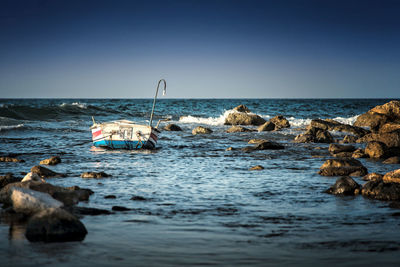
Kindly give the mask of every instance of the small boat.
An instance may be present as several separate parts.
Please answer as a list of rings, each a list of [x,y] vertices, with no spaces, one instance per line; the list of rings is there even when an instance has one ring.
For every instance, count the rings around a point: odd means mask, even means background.
[[[165,95],[166,89],[166,81],[162,78],[158,83],[152,109],[149,125],[138,124],[132,121],[126,120],[120,120],[108,122],[97,123],[92,116],[93,124],[90,128],[92,132],[92,139],[94,147],[99,147],[113,149],[127,149],[131,150],[144,148],[147,149],[155,149],[160,131],[157,129],[160,123],[163,119],[159,121],[155,127],[152,126],[154,112],[159,88],[162,82],[164,86],[163,95]]]

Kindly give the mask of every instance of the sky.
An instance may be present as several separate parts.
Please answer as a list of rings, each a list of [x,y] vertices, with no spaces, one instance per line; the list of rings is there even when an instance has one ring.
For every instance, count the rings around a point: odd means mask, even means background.
[[[166,97],[171,98],[400,98],[400,1],[379,0],[375,1],[333,0],[314,1],[310,0],[273,1],[263,0],[182,0],[144,1],[36,0],[0,0],[0,98],[153,98],[158,79],[165,79],[168,85]]]

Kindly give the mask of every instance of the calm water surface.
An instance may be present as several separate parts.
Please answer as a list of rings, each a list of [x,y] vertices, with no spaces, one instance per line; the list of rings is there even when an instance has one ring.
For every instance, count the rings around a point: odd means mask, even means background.
[[[49,183],[64,186],[78,186],[91,189],[96,193],[87,201],[78,205],[111,210],[111,206],[124,206],[133,210],[107,215],[82,217],[88,233],[83,242],[45,244],[28,242],[25,238],[23,225],[10,226],[4,220],[0,222],[0,258],[3,266],[71,266],[114,265],[125,266],[220,265],[231,266],[308,265],[316,263],[334,266],[361,266],[379,264],[398,266],[400,243],[400,217],[395,216],[397,211],[389,208],[387,202],[374,201],[361,197],[338,197],[322,193],[337,179],[318,176],[317,171],[324,161],[330,158],[326,148],[327,144],[296,144],[292,141],[313,118],[330,118],[352,124],[358,115],[379,104],[387,103],[387,99],[362,100],[358,99],[339,100],[229,99],[220,100],[160,99],[156,108],[156,119],[167,117],[183,128],[182,132],[162,132],[156,151],[108,151],[91,149],[91,116],[100,121],[127,119],[148,124],[152,103],[151,99],[120,100],[116,99],[42,99],[12,100],[2,99],[0,103],[0,155],[15,155],[26,163],[0,163],[0,174],[26,172],[40,161],[53,155],[61,155],[62,163],[50,169],[67,174],[67,178],[48,178]],[[229,126],[222,125],[228,110],[240,104],[245,104],[254,112],[267,119],[281,113],[290,120],[292,128],[277,132],[225,133]],[[244,153],[240,151],[251,138],[263,138],[285,144],[285,150]],[[400,167],[361,159],[370,172],[384,173]],[[113,177],[103,179],[81,179],[80,174],[86,171],[104,171]],[[192,135],[191,130],[200,124],[215,131],[209,135]],[[254,165],[262,165],[265,169],[261,171],[248,171]],[[143,196],[147,201],[130,201],[132,196]],[[117,199],[104,199],[109,194],[117,195]],[[232,151],[225,151],[229,147],[238,148]],[[344,136],[340,133],[334,133],[337,138]]]

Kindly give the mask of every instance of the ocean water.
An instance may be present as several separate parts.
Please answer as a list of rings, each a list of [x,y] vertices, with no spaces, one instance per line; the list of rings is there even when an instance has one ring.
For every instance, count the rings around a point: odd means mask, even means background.
[[[92,149],[90,128],[92,115],[98,121],[125,119],[148,124],[153,99],[24,99],[20,100],[0,99],[0,156],[9,155],[24,159],[25,163],[0,163],[0,175],[10,172],[22,178],[21,172],[27,172],[41,160],[59,154],[63,163],[49,167],[55,171],[68,174],[66,178],[48,178],[47,182],[62,186],[78,186],[92,189],[95,193],[88,202],[80,202],[80,206],[100,208],[111,210],[111,206],[124,206],[132,210],[108,215],[86,216],[81,219],[89,232],[84,241],[67,243],[31,243],[24,238],[24,225],[10,225],[2,218],[0,222],[0,258],[2,266],[94,266],[172,266],[176,265],[261,266],[308,266],[315,263],[330,266],[361,266],[379,264],[386,266],[398,266],[400,247],[400,218],[396,210],[389,208],[389,203],[360,197],[338,197],[323,193],[337,178],[318,176],[317,171],[325,160],[330,158],[326,144],[296,144],[291,141],[315,118],[329,118],[352,124],[358,116],[373,107],[390,101],[386,99],[160,99],[156,105],[155,121],[166,117],[183,128],[182,132],[161,132],[156,150],[125,151]],[[224,119],[238,104],[245,104],[253,112],[267,119],[280,114],[289,119],[292,128],[275,132],[225,133],[229,126],[223,125]],[[239,149],[248,146],[247,141],[253,138],[262,138],[281,143],[285,146],[285,150],[244,153]],[[384,173],[400,167],[365,159],[360,159],[370,172]],[[87,171],[104,171],[113,177],[100,179],[81,179],[80,174]],[[200,125],[212,128],[213,134],[192,136],[191,130]],[[266,169],[259,171],[248,171],[254,165],[261,165]],[[134,196],[145,197],[146,201],[129,200]],[[116,195],[117,199],[104,199],[109,194]],[[332,133],[338,138],[344,137],[344,133]],[[230,152],[225,150],[229,147],[236,148]],[[355,178],[361,184],[365,183],[359,178]]]

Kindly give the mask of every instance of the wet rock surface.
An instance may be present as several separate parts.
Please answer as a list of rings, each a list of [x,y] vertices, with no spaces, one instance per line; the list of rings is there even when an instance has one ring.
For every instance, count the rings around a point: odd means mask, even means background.
[[[6,175],[2,176],[0,176],[0,189],[2,188],[8,184],[12,183],[19,182],[23,179],[22,178],[16,177],[11,173],[7,173]]]
[[[400,183],[387,183],[381,180],[376,180],[378,181],[370,181],[363,185],[361,192],[363,196],[379,200],[396,201],[400,200]]]
[[[245,147],[241,150],[244,152],[250,152],[258,150],[280,150],[285,148],[284,146],[278,143],[269,141],[264,141],[259,143],[255,146],[251,147]]]
[[[341,177],[337,179],[336,183],[327,190],[325,192],[329,194],[340,195],[355,195],[359,193],[360,189],[361,186],[350,177],[348,176],[344,176],[346,177]]]
[[[192,130],[192,134],[194,135],[201,134],[209,134],[213,132],[211,129],[201,126],[199,126],[197,127]]]
[[[17,158],[9,157],[5,156],[7,157],[2,156],[1,158],[0,156],[0,162],[12,162],[21,163],[26,161]]]
[[[396,156],[388,158],[382,162],[385,164],[400,164],[400,158],[399,156]]]
[[[355,159],[329,159],[321,166],[319,171],[318,173],[323,176],[365,176],[368,172],[366,168],[361,164],[361,162]]]
[[[377,181],[382,180],[383,176],[382,174],[376,173],[370,173],[366,175],[362,178],[362,179],[366,181]]]
[[[233,126],[226,131],[228,133],[246,132],[251,132],[253,131],[249,129],[241,126],[235,125]]]
[[[41,177],[45,178],[54,177],[66,177],[66,175],[64,174],[58,173],[51,170],[42,166],[38,165],[31,168],[31,170],[32,173],[35,173]]]
[[[246,106],[242,104],[238,106],[233,109],[234,110],[238,112],[250,113],[251,112],[249,108]]]
[[[385,174],[382,179],[385,183],[400,183],[400,169],[398,169],[393,171],[392,171]]]
[[[268,131],[272,131],[275,130],[276,125],[273,123],[269,121],[267,122],[266,122],[257,128],[258,132]]]
[[[102,171],[100,172],[85,172],[81,174],[81,178],[107,178],[112,176]]]
[[[252,167],[248,170],[263,170],[264,168],[264,167],[260,165],[257,165]]]
[[[278,130],[284,128],[290,128],[290,124],[288,120],[283,116],[282,115],[278,115],[268,120],[275,125],[275,130]]]
[[[47,165],[55,165],[61,163],[61,158],[58,156],[55,156],[51,157],[51,158],[40,161],[40,164]]]
[[[387,154],[387,147],[384,143],[375,141],[372,141],[368,143],[365,149],[365,154],[369,156],[371,158],[384,158]]]
[[[181,127],[175,124],[169,124],[167,125],[163,128],[163,129],[167,131],[182,131]]]
[[[259,126],[265,123],[266,121],[262,118],[259,116],[255,114],[250,114],[242,112],[233,112],[235,113],[231,113],[226,117],[225,121],[225,125],[250,125]]]

